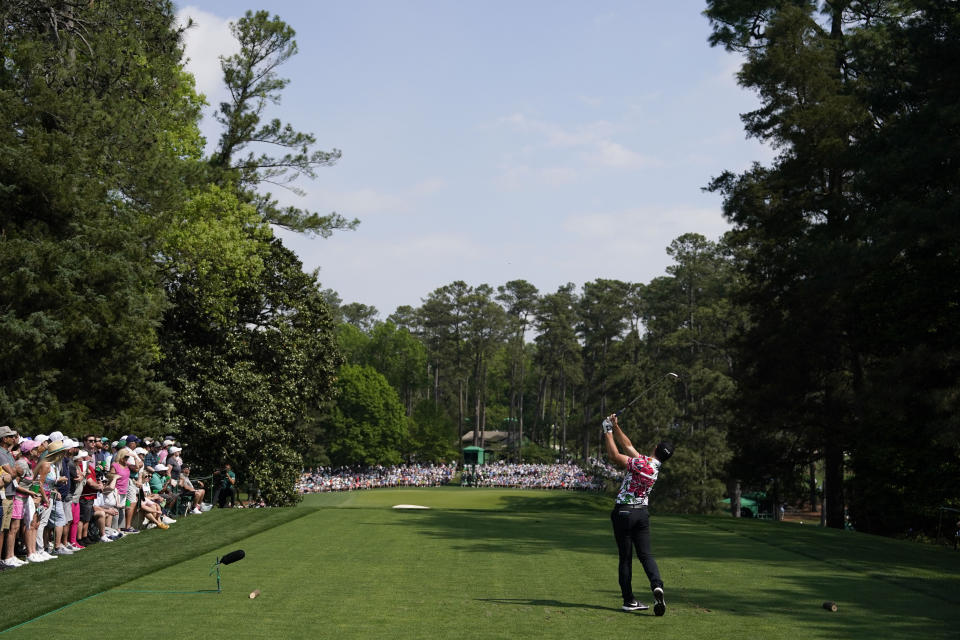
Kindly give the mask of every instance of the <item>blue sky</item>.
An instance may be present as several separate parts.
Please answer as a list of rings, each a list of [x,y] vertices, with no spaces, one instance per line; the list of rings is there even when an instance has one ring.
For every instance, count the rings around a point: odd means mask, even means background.
[[[600,277],[643,283],[664,274],[670,240],[691,231],[715,240],[729,227],[721,216],[719,196],[701,192],[712,176],[771,158],[770,150],[745,137],[738,114],[756,108],[756,97],[735,85],[738,58],[706,44],[710,26],[701,14],[705,4],[694,0],[578,2],[552,0],[292,2],[273,0],[268,9],[296,29],[299,53],[278,71],[291,82],[270,114],[316,136],[321,149],[339,148],[344,154],[338,165],[320,169],[318,179],[299,184],[306,196],[275,192],[282,202],[362,220],[358,229],[322,240],[281,232],[285,243],[297,252],[308,269],[319,268],[322,287],[335,289],[345,301],[375,305],[383,319],[401,304],[416,306],[434,289],[456,280],[497,286],[514,279],[527,279],[545,294],[570,281],[579,286]],[[232,51],[228,22],[259,6],[213,0],[179,4],[180,14],[196,21],[186,38],[188,67],[213,106],[225,97],[216,56]],[[202,125],[210,143],[217,141],[216,125],[208,115]]]

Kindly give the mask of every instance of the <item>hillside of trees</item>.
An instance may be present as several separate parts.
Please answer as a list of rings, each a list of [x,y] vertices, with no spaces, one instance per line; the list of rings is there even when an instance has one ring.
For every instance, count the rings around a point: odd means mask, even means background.
[[[240,51],[221,60],[229,97],[216,111],[221,135],[210,152],[198,130],[203,98],[184,69],[182,36],[171,2],[10,0],[0,9],[0,421],[28,432],[168,433],[190,444],[190,458],[203,469],[228,460],[275,505],[295,503],[294,480],[304,466],[458,459],[462,445],[486,445],[489,431],[511,433],[501,456],[527,461],[598,457],[600,419],[644,392],[621,420],[640,450],[668,435],[678,446],[658,486],[658,506],[680,512],[716,512],[723,498],[760,491],[775,503],[824,503],[826,524],[885,534],[935,530],[940,506],[960,507],[960,74],[960,3],[954,0],[706,1],[711,42],[743,57],[738,82],[760,98],[759,109],[743,115],[745,132],[778,150],[772,162],[714,176],[704,188],[720,195],[732,230],[712,240],[691,231],[665,247],[673,262],[664,275],[643,284],[603,278],[540,292],[531,282],[449,283],[387,314],[326,288],[273,233],[278,227],[325,238],[359,221],[281,205],[268,190],[337,164],[341,151],[320,149],[314,136],[265,115],[265,105],[282,103],[282,64],[297,53],[294,29],[269,12],[249,12],[232,26]]]
[[[342,304],[334,291],[325,294],[340,324],[337,338],[351,376],[363,381],[369,400],[364,408],[354,407],[356,391],[338,400],[336,413],[318,423],[317,444],[309,461],[321,464],[375,463],[383,462],[382,442],[398,442],[394,457],[426,461],[459,457],[458,446],[493,446],[505,460],[546,461],[600,457],[600,421],[649,388],[622,417],[638,448],[652,449],[658,440],[669,436],[679,445],[659,491],[661,496],[670,495],[672,508],[692,512],[715,510],[723,496],[732,456],[727,435],[732,430],[733,359],[731,340],[743,330],[745,317],[731,301],[735,265],[728,247],[692,233],[676,239],[667,250],[676,261],[665,276],[646,284],[599,279],[577,287],[572,282],[546,294],[522,279],[496,287],[453,282],[426,295],[418,308],[403,306],[382,321],[376,309],[359,303]],[[348,428],[344,408],[348,403],[355,416],[373,415],[375,407],[395,407],[407,420],[367,421],[375,431]],[[487,443],[487,432],[509,432],[508,442]],[[672,384],[664,379],[667,372],[677,372],[681,381]],[[359,442],[345,449],[343,440],[353,433]]]

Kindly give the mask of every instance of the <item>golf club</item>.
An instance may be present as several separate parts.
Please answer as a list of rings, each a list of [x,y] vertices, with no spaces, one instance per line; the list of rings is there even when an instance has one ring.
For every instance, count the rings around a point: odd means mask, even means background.
[[[663,378],[655,382],[644,389],[625,406],[614,414],[618,417],[644,395],[664,382],[668,380],[676,381],[680,378],[676,373],[668,372]]]

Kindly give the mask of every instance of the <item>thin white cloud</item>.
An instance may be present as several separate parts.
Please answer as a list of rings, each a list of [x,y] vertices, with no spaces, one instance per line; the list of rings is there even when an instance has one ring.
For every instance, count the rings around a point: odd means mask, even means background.
[[[707,82],[708,84],[738,91],[744,91],[738,86],[737,75],[745,61],[744,57],[740,54],[730,53],[722,62],[718,71],[708,77]]]
[[[575,169],[567,167],[547,167],[538,170],[538,174],[541,180],[545,183],[552,186],[558,186],[573,183],[577,181],[579,174]]]
[[[336,241],[307,239],[282,232],[285,244],[295,247],[298,254],[310,260],[311,252],[321,252],[324,257],[320,278],[323,287],[330,287],[341,293],[346,301],[374,302],[383,318],[392,313],[398,305],[419,306],[420,300],[436,288],[458,279],[477,284],[477,274],[489,267],[490,249],[466,233],[451,231],[384,236],[362,228],[357,232],[336,235]]]
[[[575,147],[596,145],[607,141],[614,134],[614,127],[607,121],[596,121],[569,130],[555,125],[546,125],[545,130],[547,134],[549,145],[559,147]]]
[[[503,186],[514,188],[519,185],[520,180],[533,178],[551,185],[566,184],[571,182],[586,169],[637,169],[663,166],[662,161],[629,148],[624,144],[613,139],[617,134],[618,126],[606,120],[599,120],[572,127],[564,127],[520,113],[515,113],[499,119],[498,124],[509,128],[513,131],[536,138],[535,144],[526,143],[524,155],[528,158],[524,164],[519,166],[510,161],[503,163],[503,171],[498,181]],[[536,151],[548,151],[557,149],[573,151],[565,155],[578,167],[560,169],[547,167],[533,168],[529,166]]]
[[[437,264],[447,264],[453,260],[472,260],[481,257],[482,253],[481,247],[467,233],[446,232],[444,233],[430,233],[413,237],[403,243],[389,242],[384,247],[385,257],[396,259],[428,258],[424,263],[424,268],[434,270]],[[434,258],[441,262],[433,262]]]
[[[578,179],[580,174],[576,169],[568,167],[532,167],[527,164],[517,164],[509,162],[500,164],[500,174],[495,178],[495,182],[500,188],[512,191],[528,187],[532,184],[552,186],[558,186],[575,183]]]
[[[427,196],[435,194],[444,190],[447,186],[445,180],[438,178],[428,178],[414,185],[410,190],[411,195],[420,196]]]
[[[729,228],[718,209],[671,205],[661,207],[651,206],[606,212],[586,213],[567,217],[563,222],[563,228],[570,233],[576,233],[586,241],[601,246],[613,246],[625,251],[651,247],[651,243],[662,250],[675,238],[687,232],[697,232],[710,239],[716,239]]]
[[[559,147],[563,148],[589,146],[609,138],[614,132],[615,127],[607,121],[597,121],[571,128],[565,128],[553,123],[529,117],[522,113],[515,113],[499,119],[498,124],[507,126],[518,132],[539,136],[543,144],[550,147]]]
[[[607,28],[611,26],[615,26],[619,20],[619,14],[613,11],[607,11],[594,16],[592,21],[595,26],[600,27]]]
[[[363,188],[354,190],[331,190],[311,189],[308,198],[309,202],[318,209],[335,211],[347,217],[362,217],[376,214],[391,213],[405,213],[411,211],[411,203],[403,197],[393,194],[386,194],[371,188]]]
[[[193,23],[185,32],[183,38],[187,61],[186,70],[194,76],[197,90],[206,95],[211,105],[215,107],[228,96],[223,83],[223,76],[218,57],[231,55],[239,50],[239,45],[229,29],[229,23],[236,18],[223,18],[192,6],[186,6],[177,12],[177,23],[185,27],[191,19]]]
[[[494,181],[496,185],[505,190],[515,190],[529,184],[532,178],[534,172],[528,165],[507,163],[501,165],[499,174]]]
[[[604,97],[580,95],[582,96],[578,96],[577,100],[583,104],[593,108],[598,108],[606,104],[607,100]]]
[[[367,238],[364,242],[364,251],[359,253],[346,249],[338,256],[337,269],[356,269],[365,272],[389,274],[394,275],[398,269],[408,271],[420,269],[435,270],[438,264],[449,264],[451,260],[464,261],[479,257],[481,253],[476,242],[465,233],[451,232],[434,232],[406,236],[401,239],[395,237],[379,238]],[[357,238],[345,237],[341,245],[348,248]],[[341,247],[324,246],[325,252],[336,251]]]
[[[660,160],[633,151],[617,143],[607,140],[597,141],[595,151],[586,156],[595,164],[606,167],[629,169],[638,169],[654,167],[664,165]]]
[[[727,227],[720,213],[720,194],[703,195],[700,188],[724,169],[734,170],[761,156],[756,140],[744,141],[738,114],[757,108],[757,96],[735,84],[739,59],[707,46],[700,12],[669,5],[673,37],[665,39],[657,21],[646,20],[635,2],[610,7],[572,2],[577,11],[554,11],[558,29],[543,30],[542,17],[536,11],[514,12],[516,32],[529,37],[508,38],[489,64],[476,65],[476,53],[497,24],[468,24],[459,10],[435,12],[417,23],[425,32],[447,34],[453,43],[437,61],[436,38],[406,37],[366,16],[362,5],[344,3],[331,15],[328,3],[282,2],[272,7],[302,31],[308,25],[327,25],[325,38],[302,41],[301,59],[285,69],[296,91],[285,95],[282,112],[308,130],[336,131],[336,141],[323,144],[344,149],[342,162],[299,184],[308,195],[299,198],[274,188],[274,195],[298,207],[361,219],[359,229],[324,239],[277,231],[310,269],[322,267],[320,280],[347,300],[377,305],[384,317],[398,304],[414,304],[435,288],[455,280],[496,285],[521,277],[547,292],[568,281],[580,284],[602,276],[647,283],[671,262],[664,249],[680,234],[695,231],[715,240]],[[184,9],[198,24],[186,34],[187,53],[199,87],[216,107],[222,81],[218,57],[233,50],[226,14],[242,15],[242,6],[207,0],[182,0],[208,12]],[[451,91],[449,83],[436,83],[437,71],[462,69],[466,80],[489,91]],[[498,66],[519,58],[534,80],[528,83],[502,82],[517,69]],[[329,49],[344,52],[335,65],[316,64]],[[570,59],[570,41],[586,45]],[[636,37],[621,39],[624,23]],[[412,96],[419,100],[415,108],[403,102]],[[696,30],[695,39],[681,39]]]
[[[362,220],[371,216],[405,214],[416,212],[422,205],[424,201],[446,189],[447,184],[443,179],[433,177],[425,179],[396,192],[389,192],[369,187],[351,189],[326,188],[315,185],[308,181],[298,183],[306,194],[303,198],[289,191],[278,191],[275,195],[282,204],[303,207],[321,212],[334,211],[348,218],[358,217]]]
[[[672,262],[665,250],[673,240],[686,233],[698,233],[715,242],[729,227],[717,209],[670,205],[661,207],[653,206],[569,216],[563,222],[564,240],[555,244],[553,272],[559,277],[558,282],[572,281],[580,284],[589,279],[600,277],[615,278],[633,282],[647,282],[663,273]],[[585,276],[563,257],[581,253],[589,246],[590,277]]]

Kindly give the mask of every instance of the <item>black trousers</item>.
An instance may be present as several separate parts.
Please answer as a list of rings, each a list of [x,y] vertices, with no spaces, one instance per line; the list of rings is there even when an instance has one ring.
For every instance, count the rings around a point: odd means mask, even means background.
[[[646,507],[633,507],[616,504],[611,514],[611,519],[619,554],[619,582],[624,602],[632,601],[634,597],[632,586],[632,557],[634,548],[650,583],[651,590],[663,586],[657,565],[650,548],[650,530],[649,513]]]
[[[221,489],[218,496],[219,500],[218,503],[220,508],[224,508],[229,500],[231,508],[234,506],[234,488],[232,485],[229,487]]]

